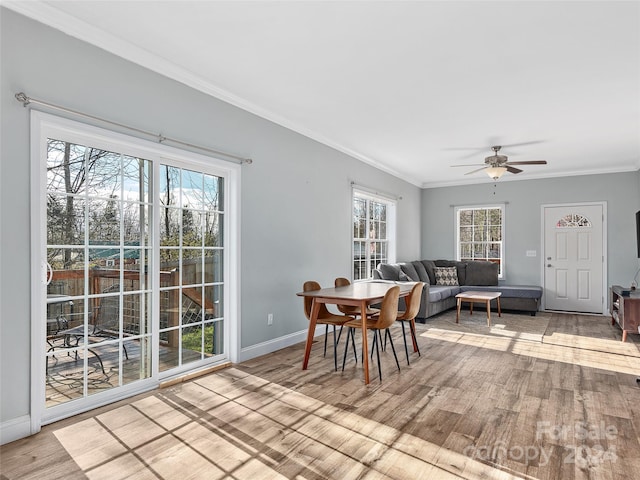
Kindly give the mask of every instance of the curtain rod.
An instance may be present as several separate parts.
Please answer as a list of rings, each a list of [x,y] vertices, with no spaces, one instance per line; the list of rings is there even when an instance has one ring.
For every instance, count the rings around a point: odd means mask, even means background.
[[[40,100],[29,97],[23,92],[15,93],[15,98],[26,107],[31,104],[38,104],[53,109],[71,113],[75,115],[95,120],[140,133],[144,135],[153,137],[157,139],[158,143],[169,142],[184,146],[193,148],[211,153],[215,155],[219,155],[235,159],[237,164],[250,164],[254,161],[250,158],[245,158],[240,156],[193,144],[150,132],[141,129],[105,119]]]
[[[392,200],[401,200],[404,197],[380,191],[374,188],[364,185],[358,183],[354,181],[350,181],[350,186],[358,188],[369,193],[381,196],[388,198]]]

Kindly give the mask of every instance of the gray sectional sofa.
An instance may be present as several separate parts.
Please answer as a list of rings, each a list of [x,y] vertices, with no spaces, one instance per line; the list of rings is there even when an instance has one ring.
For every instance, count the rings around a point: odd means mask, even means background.
[[[390,281],[420,281],[426,283],[423,291],[420,309],[416,320],[423,322],[427,318],[446,310],[456,307],[456,294],[466,291],[494,291],[501,292],[500,303],[503,310],[523,311],[535,315],[538,310],[543,288],[539,286],[498,284],[498,264],[486,261],[474,261],[462,262],[447,260],[421,260],[410,262],[391,264],[379,264],[374,271],[374,278]],[[491,307],[498,308],[494,299]]]

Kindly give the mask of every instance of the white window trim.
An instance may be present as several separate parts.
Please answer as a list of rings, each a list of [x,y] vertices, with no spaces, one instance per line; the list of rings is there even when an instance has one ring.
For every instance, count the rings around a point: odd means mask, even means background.
[[[122,153],[168,164],[179,164],[200,167],[204,170],[215,169],[225,177],[227,186],[225,193],[225,211],[234,213],[225,215],[224,228],[226,234],[224,260],[228,268],[225,280],[225,296],[226,314],[229,319],[225,329],[225,343],[228,347],[228,361],[238,362],[241,347],[240,276],[240,193],[241,166],[234,163],[160,144],[38,111],[32,109],[30,134],[31,166],[30,184],[31,244],[31,360],[30,433],[34,434],[40,431],[43,422],[49,423],[79,412],[73,401],[59,408],[55,406],[55,413],[48,414],[43,400],[45,393],[45,364],[42,360],[43,347],[46,343],[45,333],[41,327],[47,290],[46,279],[47,270],[42,239],[46,232],[46,202],[42,194],[46,189],[46,177],[42,168],[42,158],[46,158],[47,139],[62,136],[64,140],[69,140],[111,150],[115,144]],[[133,384],[120,387],[114,395],[106,394],[86,403],[85,411],[110,403],[119,399],[158,387],[160,382],[170,378],[158,371],[157,358],[153,357],[152,377]],[[158,300],[157,280],[152,280],[154,303]],[[157,343],[157,327],[153,334],[153,342]]]
[[[355,279],[354,262],[354,251],[353,246],[354,242],[353,229],[353,221],[354,199],[357,197],[385,204],[387,205],[387,263],[395,263],[396,259],[396,254],[397,238],[396,234],[397,230],[396,220],[397,200],[394,198],[375,192],[375,193],[362,188],[353,186],[350,201],[350,235],[351,253],[350,257],[351,269],[351,278]],[[368,281],[370,278],[354,280],[356,282]]]
[[[506,277],[506,267],[505,263],[506,253],[505,231],[506,217],[506,203],[499,203],[497,204],[475,205],[463,205],[454,207],[455,244],[455,252],[454,257],[457,261],[461,261],[460,250],[460,235],[459,212],[462,210],[475,210],[496,209],[500,209],[502,214],[501,234],[502,242],[500,264],[501,268],[500,269],[499,280],[504,280]]]

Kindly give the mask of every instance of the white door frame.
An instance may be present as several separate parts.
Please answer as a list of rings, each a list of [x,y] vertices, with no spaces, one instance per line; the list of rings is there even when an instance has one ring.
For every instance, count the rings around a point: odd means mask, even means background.
[[[241,172],[240,165],[123,134],[38,111],[34,109],[31,113],[30,147],[31,151],[30,195],[31,233],[31,281],[31,332],[30,433],[34,434],[40,431],[43,422],[49,423],[159,386],[160,382],[181,376],[185,372],[178,372],[172,377],[157,371],[157,361],[154,362],[152,376],[134,384],[122,386],[115,393],[103,392],[80,408],[69,402],[60,407],[54,407],[55,413],[45,415],[44,395],[45,363],[42,358],[46,337],[42,325],[42,319],[45,314],[43,307],[46,297],[46,262],[42,261],[43,257],[42,236],[46,234],[46,205],[42,193],[46,187],[46,175],[43,171],[42,156],[46,149],[46,137],[52,132],[65,132],[65,136],[77,139],[85,138],[94,145],[107,147],[115,141],[126,146],[129,155],[133,152],[141,157],[163,162],[170,162],[174,159],[188,159],[188,164],[215,168],[223,172],[227,181],[225,226],[226,235],[224,261],[229,267],[225,293],[226,314],[229,320],[224,330],[227,360],[233,362],[238,361],[241,346],[240,288],[240,194]],[[157,291],[157,281],[152,288]],[[209,368],[210,364],[200,368]]]
[[[607,283],[608,273],[608,263],[607,234],[608,230],[607,223],[607,201],[595,201],[593,202],[575,202],[565,203],[541,204],[541,249],[542,253],[540,266],[541,276],[541,282],[544,290],[545,284],[545,278],[546,260],[547,254],[545,250],[546,245],[545,238],[545,208],[563,207],[601,206],[603,215],[602,222],[602,249],[603,253],[602,276],[602,315],[607,315],[608,281]],[[541,299],[541,310],[546,310],[545,299],[544,293]]]

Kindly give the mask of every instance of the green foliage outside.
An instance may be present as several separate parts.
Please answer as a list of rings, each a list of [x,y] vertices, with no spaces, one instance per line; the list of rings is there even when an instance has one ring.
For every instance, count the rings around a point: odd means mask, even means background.
[[[201,329],[198,327],[194,328],[187,328],[183,330],[182,337],[182,346],[183,350],[190,350],[200,352],[201,350]],[[213,353],[213,345],[214,325],[210,324],[205,327],[205,340],[204,351],[206,353]]]

